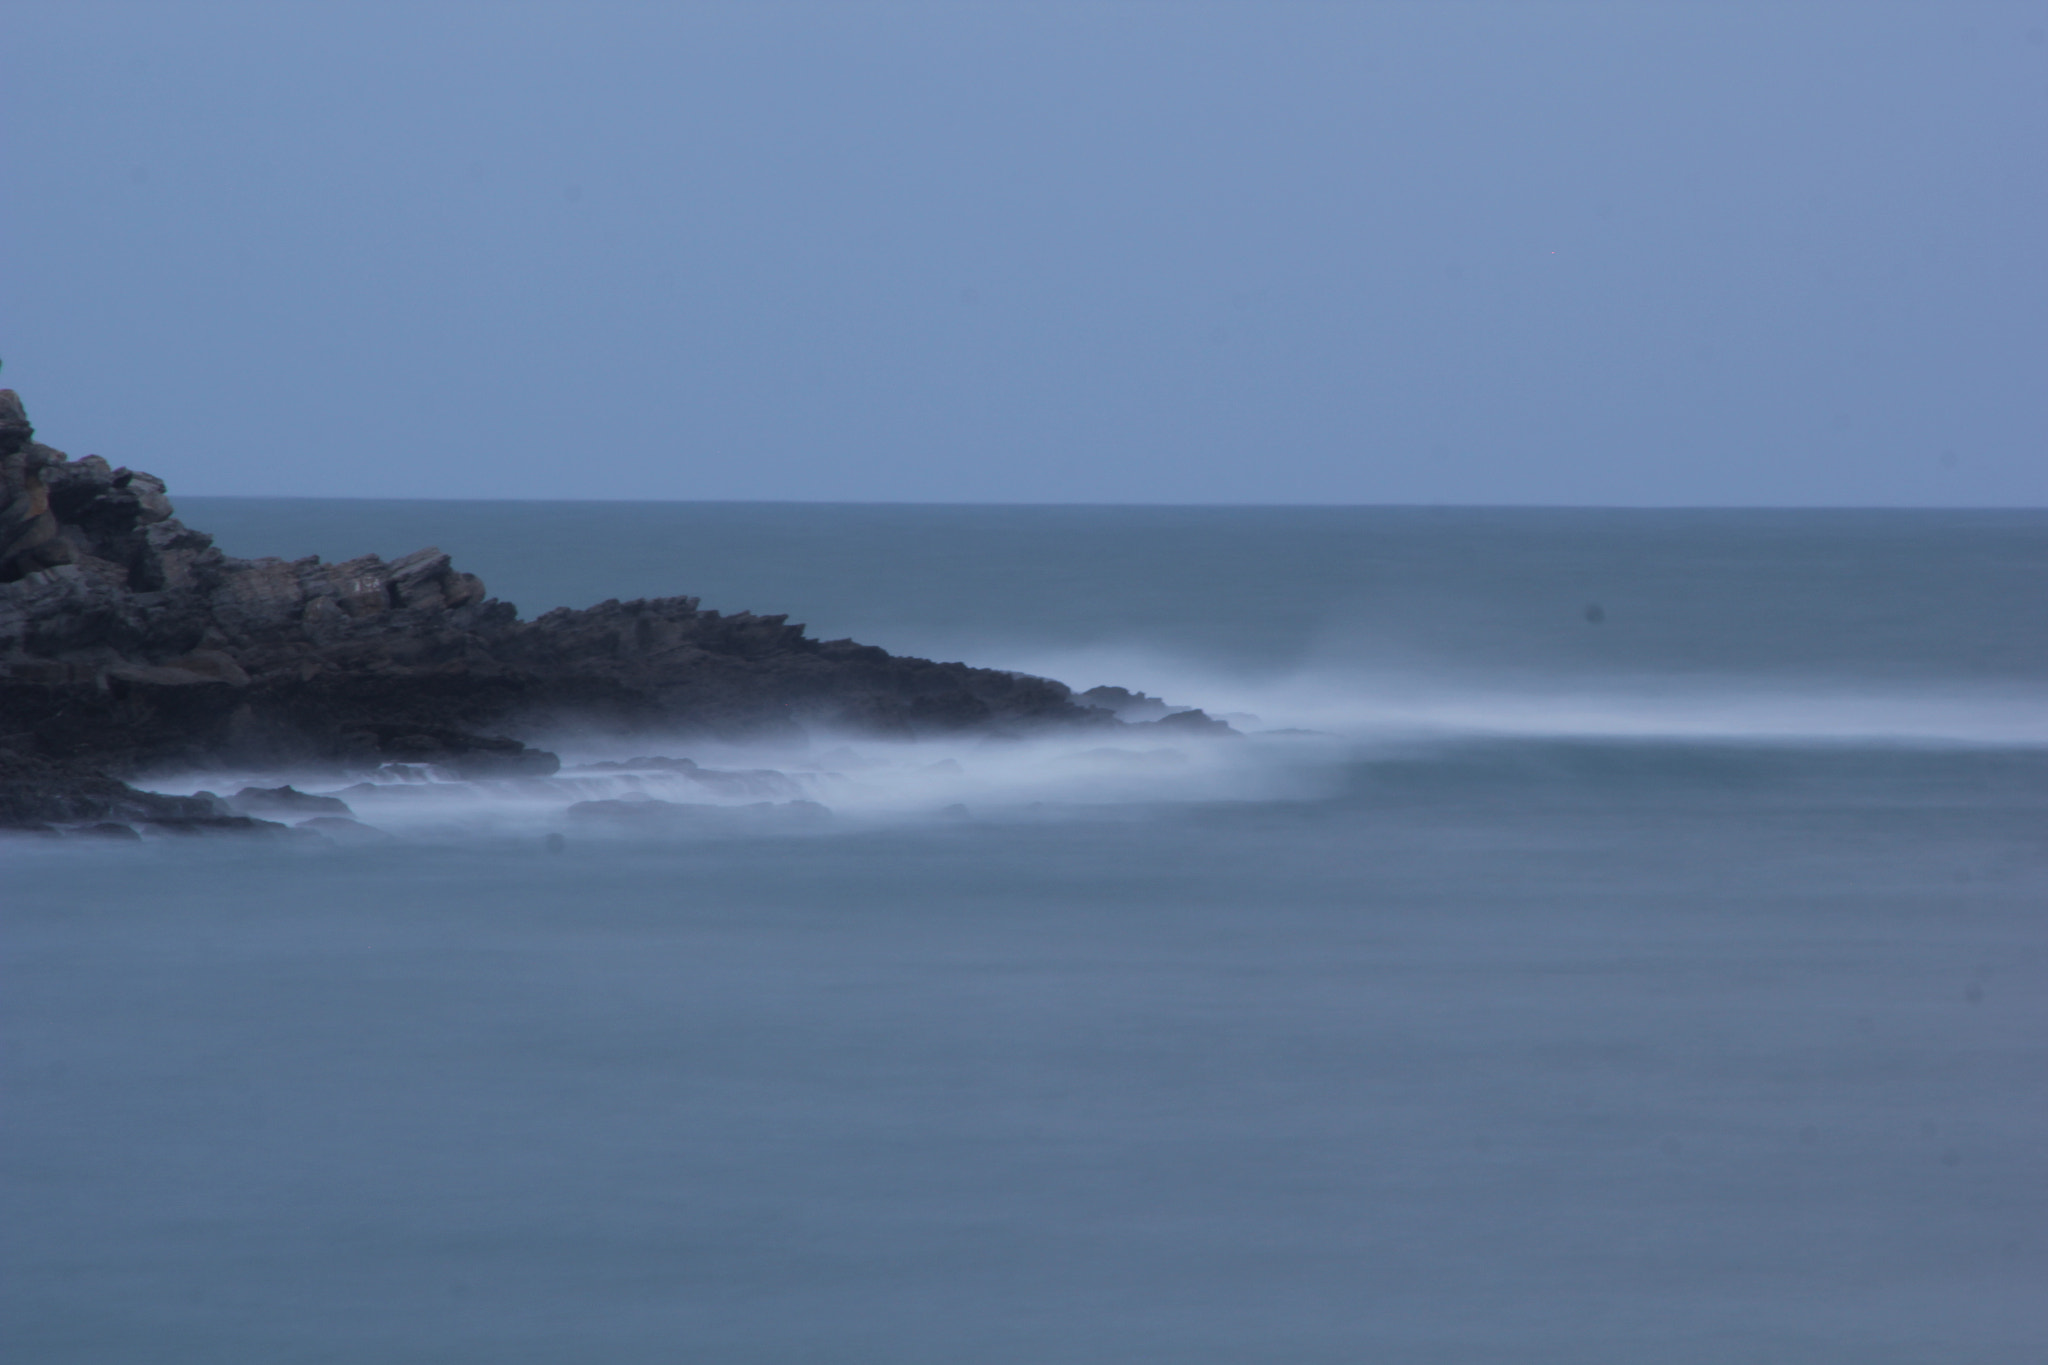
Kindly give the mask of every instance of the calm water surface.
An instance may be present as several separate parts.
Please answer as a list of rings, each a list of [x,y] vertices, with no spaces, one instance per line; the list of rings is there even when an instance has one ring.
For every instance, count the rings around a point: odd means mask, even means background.
[[[842,736],[759,754],[639,748],[788,772],[835,813],[819,825],[725,824],[663,838],[588,831],[562,812],[609,777],[553,794],[427,784],[351,798],[388,841],[0,845],[4,1163],[0,1324],[10,1362],[799,1362],[2029,1362],[2048,1351],[2048,1055],[2048,517],[2036,514],[1686,513],[233,502],[188,500],[180,513],[238,553],[397,553],[436,542],[525,609],[684,590],[900,649],[1134,686],[1241,715],[1242,741],[882,746]]]

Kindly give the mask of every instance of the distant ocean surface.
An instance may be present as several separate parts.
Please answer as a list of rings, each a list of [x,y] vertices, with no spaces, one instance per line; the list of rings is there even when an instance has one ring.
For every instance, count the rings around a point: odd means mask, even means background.
[[[1432,1365],[2037,1365],[2048,1349],[2048,512],[1640,511],[183,500],[178,513],[236,555],[395,555],[434,543],[524,611],[678,592],[909,653],[1129,687],[1230,716],[1242,739],[1116,737],[886,744],[838,734],[760,750],[547,735],[573,769],[551,786],[387,780],[344,798],[387,839],[0,845],[0,1350],[10,1363],[301,1362]],[[774,774],[832,812],[812,823],[733,818],[665,835],[576,824],[568,801],[671,790],[678,779],[587,766],[651,754]],[[172,791],[299,776],[164,774]]]

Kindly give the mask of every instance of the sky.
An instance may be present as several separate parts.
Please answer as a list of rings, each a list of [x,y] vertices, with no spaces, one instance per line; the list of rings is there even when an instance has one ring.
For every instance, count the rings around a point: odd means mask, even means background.
[[[51,445],[161,474],[176,494],[961,502],[2048,506],[2048,0],[2031,3],[1205,3],[1195,0],[994,3],[254,4],[8,0],[0,73],[0,368]]]

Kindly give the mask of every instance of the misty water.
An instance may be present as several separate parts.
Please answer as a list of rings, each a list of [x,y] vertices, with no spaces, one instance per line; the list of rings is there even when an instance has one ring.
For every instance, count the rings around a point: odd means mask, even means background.
[[[2033,1363],[2048,1345],[2048,1100],[2048,514],[406,503],[181,499],[180,514],[239,554],[398,554],[433,542],[525,610],[684,591],[897,650],[1133,688],[1230,715],[1243,737],[1117,736],[709,745],[674,736],[549,735],[568,767],[551,782],[457,782],[435,772],[160,774],[166,791],[289,781],[342,796],[374,834],[2,844],[5,1320],[10,1361],[37,1362],[1645,1362]],[[718,807],[672,827],[575,819],[571,802],[647,795]],[[745,776],[712,782],[630,759],[653,755]]]

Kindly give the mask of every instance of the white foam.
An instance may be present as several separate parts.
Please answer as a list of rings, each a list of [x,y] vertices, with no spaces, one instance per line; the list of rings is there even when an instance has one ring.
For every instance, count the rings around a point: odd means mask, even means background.
[[[1025,660],[1036,671],[1086,686],[1102,678],[1231,718],[1245,735],[1214,737],[1145,727],[1057,732],[1012,741],[973,735],[905,742],[850,735],[813,735],[806,741],[723,745],[648,734],[611,742],[584,736],[534,737],[565,760],[555,777],[465,780],[426,766],[389,765],[361,783],[290,771],[195,774],[154,784],[157,790],[183,793],[292,785],[303,792],[340,795],[360,822],[401,837],[431,840],[486,835],[784,833],[818,829],[824,806],[833,828],[940,819],[1097,819],[1165,804],[1310,800],[1338,789],[1347,763],[1425,745],[1497,738],[1655,740],[1781,744],[2048,746],[2048,699],[2015,690],[1922,690],[1663,677],[1574,686],[1555,678],[1481,681],[1446,672],[1305,670],[1286,677],[1230,677],[1157,656],[1089,656]],[[668,802],[683,808],[570,810],[584,802]],[[699,771],[630,760],[647,755],[698,763]],[[257,810],[265,819],[307,818]]]
[[[1305,750],[1298,740],[1201,736],[1136,729],[1068,732],[1029,739],[997,740],[976,736],[907,742],[827,735],[807,744],[720,745],[643,735],[605,745],[585,739],[553,744],[565,764],[553,778],[465,779],[424,765],[389,765],[359,782],[289,770],[192,773],[151,783],[155,790],[185,794],[205,790],[231,798],[244,787],[292,786],[305,793],[338,796],[363,823],[400,836],[427,839],[489,835],[533,836],[556,832],[647,834],[656,815],[674,815],[668,830],[682,835],[814,829],[827,811],[840,827],[911,820],[1092,817],[1112,809],[1206,801],[1303,799],[1330,790],[1337,755],[1322,741]],[[618,806],[573,811],[584,803],[670,803],[640,811]],[[680,771],[670,762],[632,762],[636,756],[692,760],[702,767]],[[291,821],[305,816],[262,810],[261,818]]]
[[[1254,718],[1238,724],[1253,732],[1302,727],[1364,742],[1403,737],[1504,736],[2048,746],[2048,692],[2015,686],[1879,684],[1839,678],[1788,681],[1781,677],[1663,674],[1592,678],[1553,674],[1488,672],[1412,663],[1384,669],[1314,666],[1279,675],[1235,674],[1153,653],[1099,650],[1014,660],[1017,669],[1065,679],[1084,689],[1103,679],[1222,715],[1240,714]]]

